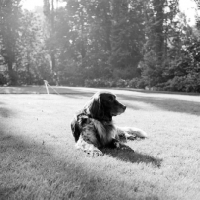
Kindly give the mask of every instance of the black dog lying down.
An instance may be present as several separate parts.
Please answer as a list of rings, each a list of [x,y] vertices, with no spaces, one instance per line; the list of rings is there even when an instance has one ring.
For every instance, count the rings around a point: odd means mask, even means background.
[[[148,136],[143,130],[131,127],[119,127],[114,125],[112,121],[112,117],[119,115],[125,111],[126,106],[117,101],[115,95],[109,92],[97,92],[85,106],[82,110],[77,113],[71,123],[71,127],[73,135],[75,139],[76,144],[76,148],[80,149],[89,154],[94,155],[103,155],[99,148],[104,147],[114,147],[119,148],[123,146],[121,142],[124,141],[121,139],[128,139],[145,138]]]

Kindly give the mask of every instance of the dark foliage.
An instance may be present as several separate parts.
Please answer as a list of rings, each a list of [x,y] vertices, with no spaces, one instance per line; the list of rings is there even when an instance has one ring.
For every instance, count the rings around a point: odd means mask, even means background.
[[[2,0],[0,4],[0,23],[1,27],[0,34],[0,65],[7,69],[0,78],[0,84],[18,84],[22,85],[33,84],[43,84],[43,80],[47,80],[51,84],[56,84],[74,86],[101,87],[119,87],[146,88],[159,90],[193,92],[200,92],[200,34],[198,28],[199,17],[197,17],[197,22],[196,27],[190,27],[187,22],[186,17],[179,9],[178,4],[178,0],[167,1],[167,0],[107,0],[62,0],[65,6],[57,7],[57,0],[44,0],[44,11],[38,10],[34,13],[29,11],[22,10],[20,6],[20,0],[16,1],[12,0]]]

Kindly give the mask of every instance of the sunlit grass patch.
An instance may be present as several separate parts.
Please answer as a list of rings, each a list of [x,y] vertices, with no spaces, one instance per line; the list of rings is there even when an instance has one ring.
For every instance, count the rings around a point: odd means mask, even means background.
[[[89,94],[51,95],[1,95],[0,104],[0,199],[162,199],[179,199],[183,200],[194,199],[199,199],[200,193],[200,175],[199,168],[200,162],[199,149],[200,139],[199,131],[200,129],[200,120],[199,103],[196,98],[191,96],[191,101],[183,99],[180,95],[178,99],[171,95],[167,97],[159,94],[159,96],[134,92],[115,91],[122,102],[128,105],[127,111],[122,115],[115,118],[115,124],[123,126],[135,126],[143,129],[149,134],[149,138],[145,140],[135,141],[130,141],[126,144],[131,148],[124,151],[113,149],[103,149],[104,156],[95,158],[89,157],[81,151],[74,150],[74,140],[71,133],[69,123],[75,111],[82,107],[89,98]]]

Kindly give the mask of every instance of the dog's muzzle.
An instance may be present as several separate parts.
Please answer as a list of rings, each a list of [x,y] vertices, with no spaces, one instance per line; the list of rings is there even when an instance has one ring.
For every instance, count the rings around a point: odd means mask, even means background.
[[[112,116],[116,116],[122,114],[124,111],[125,113],[126,107],[126,106],[120,103],[118,103],[118,106],[116,111],[114,112],[112,112]]]

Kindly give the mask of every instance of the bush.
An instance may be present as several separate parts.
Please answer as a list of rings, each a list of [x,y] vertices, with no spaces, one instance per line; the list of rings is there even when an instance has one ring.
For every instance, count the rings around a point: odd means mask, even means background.
[[[139,79],[137,83],[136,88],[142,89],[146,89],[144,88],[148,85],[145,79]]]
[[[128,87],[133,88],[137,88],[138,82],[138,78],[133,78],[133,79],[129,81],[128,86]]]
[[[184,77],[175,76],[174,78],[169,80],[165,83],[161,83],[156,85],[158,87],[163,89],[161,90],[168,91],[176,91],[178,92],[185,91],[185,86]]]
[[[7,79],[6,79],[5,75],[0,73],[0,85],[5,85],[7,83]]]
[[[128,80],[120,79],[117,81],[116,82],[116,86],[119,87],[124,88],[128,86],[129,85],[129,81]]]
[[[62,78],[59,82],[60,85],[71,86],[84,86],[84,78],[79,76],[75,77],[76,76],[71,76],[73,77]]]
[[[186,92],[200,92],[200,75],[193,75],[189,74],[186,76],[176,76],[172,79],[169,80],[165,83],[163,83],[157,84],[157,88],[158,87],[165,91],[169,91]]]
[[[85,86],[88,87],[107,87],[106,81],[102,79],[96,79],[88,80],[89,79],[85,80]]]
[[[85,86],[88,87],[120,87],[125,88],[123,87],[128,87],[129,83],[129,80],[125,80],[121,79],[117,81],[113,80],[97,79],[88,79],[86,80],[85,81]]]
[[[147,84],[146,84],[145,80],[136,78],[135,78],[131,80],[128,80],[120,79],[116,81],[117,80],[113,80],[97,79],[89,79],[85,80],[85,87],[115,87],[124,88],[128,87],[135,88],[139,88],[144,89]]]

